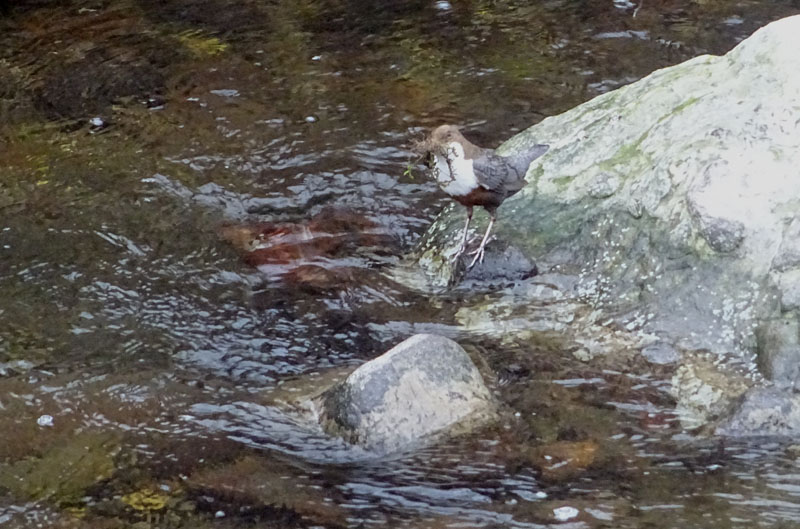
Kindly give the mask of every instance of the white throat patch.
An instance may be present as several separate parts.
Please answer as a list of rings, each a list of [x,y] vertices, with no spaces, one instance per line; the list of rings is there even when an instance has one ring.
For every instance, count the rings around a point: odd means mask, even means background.
[[[436,163],[433,171],[438,184],[447,194],[457,196],[466,195],[478,187],[477,179],[474,173],[472,160],[466,160],[464,150],[460,143],[454,142],[448,144],[446,148],[447,152],[447,159],[439,153],[435,155]]]

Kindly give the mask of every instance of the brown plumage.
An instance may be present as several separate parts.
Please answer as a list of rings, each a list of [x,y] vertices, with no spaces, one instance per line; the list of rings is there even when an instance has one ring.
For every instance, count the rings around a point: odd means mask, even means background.
[[[521,190],[526,184],[525,175],[532,161],[541,156],[549,149],[548,145],[536,144],[520,152],[507,156],[497,155],[493,149],[482,148],[473,144],[462,135],[458,128],[452,125],[443,125],[436,128],[427,139],[418,145],[418,150],[429,153],[432,159],[432,173],[440,187],[449,195],[467,208],[467,220],[463,230],[460,247],[453,259],[457,259],[466,249],[468,232],[474,206],[482,206],[490,214],[490,222],[478,249],[471,253],[475,256],[468,268],[472,268],[478,261],[482,261],[491,230],[496,219],[497,209],[506,199]]]

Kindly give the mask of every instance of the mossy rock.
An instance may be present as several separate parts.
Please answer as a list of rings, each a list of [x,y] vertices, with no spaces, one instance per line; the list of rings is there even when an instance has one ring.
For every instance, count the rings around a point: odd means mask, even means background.
[[[25,500],[48,500],[58,504],[69,504],[74,503],[84,496],[87,489],[111,477],[115,469],[114,458],[120,448],[116,437],[108,434],[96,434],[87,432],[70,438],[62,444],[55,446],[40,457],[26,459],[0,467],[0,487],[8,490],[12,495]]]

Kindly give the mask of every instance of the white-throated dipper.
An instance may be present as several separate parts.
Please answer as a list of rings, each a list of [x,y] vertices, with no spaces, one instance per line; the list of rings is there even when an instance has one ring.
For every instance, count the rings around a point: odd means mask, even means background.
[[[482,261],[491,230],[496,219],[497,209],[506,199],[521,190],[526,185],[525,176],[531,162],[542,155],[549,149],[548,145],[536,144],[518,153],[507,156],[497,155],[494,150],[479,147],[471,143],[462,135],[457,127],[452,125],[443,125],[436,128],[427,140],[420,144],[419,148],[433,155],[432,164],[432,172],[437,182],[443,191],[467,208],[467,219],[462,235],[461,246],[453,258],[457,259],[466,250],[468,231],[474,206],[482,206],[490,214],[490,222],[478,249],[471,254],[475,256],[468,268],[472,268],[478,261]]]

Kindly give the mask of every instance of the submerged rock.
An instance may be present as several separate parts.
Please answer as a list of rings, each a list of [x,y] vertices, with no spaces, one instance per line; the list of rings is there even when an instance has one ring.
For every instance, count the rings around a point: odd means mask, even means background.
[[[600,448],[596,442],[588,440],[579,442],[560,441],[546,445],[536,447],[528,450],[526,456],[541,475],[541,479],[551,482],[558,482],[573,478],[583,472],[595,462]]]
[[[85,495],[87,489],[110,477],[114,471],[114,457],[120,450],[118,438],[112,435],[92,433],[87,432],[73,436],[60,445],[52,447],[38,459],[33,457],[8,464],[0,464],[0,489],[6,489],[19,499],[32,500],[46,500],[61,504],[67,504],[78,501]]]
[[[758,387],[751,390],[743,396],[731,417],[721,423],[716,430],[716,434],[731,436],[758,436],[769,435],[797,437],[800,432],[800,396],[783,391],[774,387]]]
[[[438,335],[418,334],[406,340],[379,357],[361,366],[344,381],[325,392],[318,400],[323,427],[329,434],[339,436],[350,442],[378,452],[386,452],[410,446],[433,434],[448,430],[457,425],[464,427],[484,421],[492,416],[493,400],[478,371],[467,354],[456,342]]]
[[[800,354],[798,318],[800,283],[800,247],[797,242],[800,187],[797,170],[800,165],[800,72],[796,67],[795,50],[800,49],[800,15],[767,25],[723,57],[702,56],[656,72],[635,83],[600,96],[568,112],[547,119],[509,140],[498,151],[507,155],[542,141],[551,145],[549,152],[530,166],[527,177],[530,184],[504,204],[496,230],[497,237],[516,245],[545,275],[555,273],[576,277],[576,287],[559,290],[573,316],[564,332],[583,336],[587,327],[601,341],[606,334],[624,332],[632,335],[640,350],[657,343],[681,352],[703,351],[753,364],[757,353],[766,374],[794,386]],[[450,285],[458,274],[444,257],[456,243],[461,217],[446,211],[427,232],[414,256],[432,285]],[[480,331],[507,337],[510,328],[530,333],[519,321],[540,321],[538,298],[506,295],[480,310],[494,315],[490,322],[480,321]],[[628,354],[606,348],[604,355]]]
[[[354,252],[359,248],[378,249],[389,240],[389,236],[374,222],[368,218],[346,211],[327,209],[305,221],[292,223],[287,222],[279,223],[267,222],[225,225],[219,229],[220,236],[229,242],[240,252],[245,263],[256,268],[269,278],[284,280],[288,285],[308,286],[319,289],[340,289],[344,284],[353,283],[360,270],[356,267],[336,266],[332,259]]]
[[[271,458],[248,455],[233,461],[202,470],[190,476],[185,485],[190,493],[212,499],[227,511],[239,512],[258,511],[268,515],[272,519],[283,517],[299,517],[311,522],[309,525],[329,527],[346,527],[346,509],[326,497],[326,491],[306,478],[292,479],[286,477],[296,475],[296,470]]]

